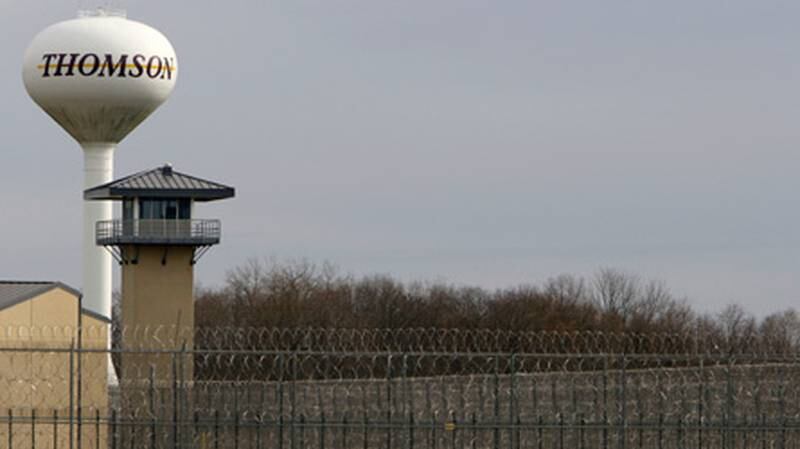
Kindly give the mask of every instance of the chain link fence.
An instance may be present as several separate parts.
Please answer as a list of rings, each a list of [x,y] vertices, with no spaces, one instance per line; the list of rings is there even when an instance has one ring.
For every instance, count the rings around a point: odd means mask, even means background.
[[[101,343],[108,330],[0,329],[0,442],[0,447],[69,448],[372,448],[393,449],[436,448],[792,448],[800,446],[800,360],[790,344],[709,336],[530,333],[426,329],[390,330],[272,329],[158,329],[113,330],[111,350]],[[121,377],[109,385],[108,363]]]

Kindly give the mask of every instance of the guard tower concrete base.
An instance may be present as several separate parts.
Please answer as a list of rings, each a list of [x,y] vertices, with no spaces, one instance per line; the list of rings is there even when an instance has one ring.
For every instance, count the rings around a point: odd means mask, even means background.
[[[188,381],[193,379],[193,361],[190,355],[181,355],[182,351],[190,354],[193,347],[194,313],[193,288],[194,282],[193,263],[194,251],[192,247],[170,246],[125,246],[121,248],[125,261],[122,267],[122,302],[123,346],[135,352],[123,352],[121,359],[122,380],[149,380],[153,375],[157,381]]]

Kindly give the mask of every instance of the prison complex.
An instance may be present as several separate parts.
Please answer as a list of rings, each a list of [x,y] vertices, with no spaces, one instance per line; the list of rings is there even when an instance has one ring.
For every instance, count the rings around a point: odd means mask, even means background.
[[[109,9],[83,11],[78,18],[49,26],[34,38],[24,56],[23,80],[30,97],[82,147],[84,158],[83,226],[82,241],[83,282],[80,291],[59,282],[0,281],[0,380],[14,384],[0,392],[0,405],[9,412],[8,425],[0,426],[0,440],[12,447],[22,441],[36,447],[100,448],[112,443],[98,419],[109,415],[115,393],[124,384],[135,390],[146,383],[153,390],[174,381],[178,362],[182,381],[192,383],[194,314],[194,265],[221,237],[220,220],[195,218],[195,204],[234,197],[234,188],[176,171],[168,164],[113,180],[113,161],[117,145],[169,97],[177,79],[178,63],[172,44],[158,31]],[[112,317],[112,266],[114,260],[121,266],[121,316]],[[74,418],[98,417],[92,437],[83,429],[73,430]],[[35,428],[37,410],[53,414],[47,432]],[[181,348],[184,356],[179,358],[159,352],[163,349]],[[113,218],[113,201],[121,202],[122,217]],[[133,398],[128,408],[135,411],[143,404],[143,398]],[[25,423],[13,426],[15,412],[27,417]],[[122,323],[112,330],[112,318]]]

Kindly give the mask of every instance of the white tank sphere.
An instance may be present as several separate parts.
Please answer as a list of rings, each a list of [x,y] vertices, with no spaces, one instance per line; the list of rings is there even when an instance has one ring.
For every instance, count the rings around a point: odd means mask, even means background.
[[[178,71],[177,60],[173,47],[162,33],[144,24],[121,17],[101,16],[83,17],[54,24],[37,35],[26,51],[24,58],[23,78],[26,89],[34,101],[81,144],[100,142],[118,143],[165,101],[175,86]]]

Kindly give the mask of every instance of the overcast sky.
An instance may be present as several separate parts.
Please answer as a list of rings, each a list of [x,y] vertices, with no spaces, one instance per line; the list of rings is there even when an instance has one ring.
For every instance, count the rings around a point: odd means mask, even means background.
[[[198,207],[198,217],[223,219],[223,240],[196,267],[200,283],[219,286],[227,270],[252,257],[303,258],[334,263],[353,274],[389,273],[404,279],[436,280],[489,287],[538,282],[561,273],[590,276],[603,266],[664,280],[677,295],[686,295],[699,310],[715,310],[737,301],[759,315],[800,304],[800,176],[800,2],[759,0],[695,1],[380,0],[182,1],[128,0],[128,17],[157,27],[171,39],[180,60],[178,88],[168,102],[120,145],[115,164],[116,177],[171,161],[176,169],[236,186],[236,199]],[[0,279],[57,279],[80,287],[82,157],[77,145],[29,100],[21,82],[21,59],[28,42],[46,25],[75,16],[79,1],[0,0],[0,143]]]

